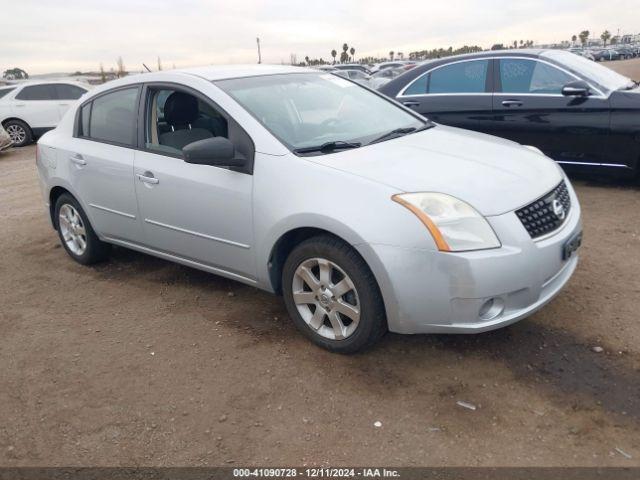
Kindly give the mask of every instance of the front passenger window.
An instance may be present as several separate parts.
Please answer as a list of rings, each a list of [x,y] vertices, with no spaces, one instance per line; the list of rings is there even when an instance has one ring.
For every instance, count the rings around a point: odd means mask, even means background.
[[[576,80],[572,76],[552,66],[542,62],[526,59],[500,59],[500,77],[503,93],[555,94],[561,94],[563,86],[570,82]]]
[[[183,148],[187,145],[196,141],[219,136],[228,138],[228,127],[226,119],[214,108],[208,103],[189,93],[177,90],[161,89],[150,89],[147,102],[146,137],[145,142],[146,148],[162,153],[180,155]]]

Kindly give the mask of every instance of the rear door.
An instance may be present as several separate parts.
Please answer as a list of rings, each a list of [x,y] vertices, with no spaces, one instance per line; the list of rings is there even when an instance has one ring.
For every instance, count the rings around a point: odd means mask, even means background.
[[[594,88],[590,97],[566,97],[561,94],[563,86],[570,82],[579,80],[576,76],[554,65],[538,59],[528,58],[507,57],[495,60],[494,75],[496,79],[496,90],[493,99],[493,106],[495,115],[493,128],[491,133],[523,144],[536,146],[549,156],[560,162],[571,163],[600,163],[603,159],[609,134],[610,111],[608,99]]]
[[[39,85],[28,85],[16,94],[12,107],[13,113],[16,117],[24,121],[33,129],[47,129],[54,128],[58,123],[61,118],[58,103],[57,93],[54,84],[41,84]]]
[[[139,244],[142,240],[142,230],[138,215],[133,176],[134,152],[133,148],[137,143],[137,117],[140,86],[128,86],[106,92],[93,98],[81,106],[77,119],[76,132],[63,149],[58,151],[58,163],[68,169],[71,186],[89,217],[94,228],[101,237]]]
[[[490,129],[492,117],[492,88],[491,59],[472,59],[441,65],[429,71],[418,77],[401,91],[397,98],[399,102],[438,123],[484,132]]]

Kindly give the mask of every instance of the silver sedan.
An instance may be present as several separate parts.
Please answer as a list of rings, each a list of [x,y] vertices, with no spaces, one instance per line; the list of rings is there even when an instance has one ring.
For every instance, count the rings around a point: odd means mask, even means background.
[[[532,314],[559,293],[576,268],[581,235],[580,206],[570,182],[558,166],[538,150],[501,139],[435,124],[377,93],[329,73],[284,66],[228,66],[150,73],[110,82],[87,94],[38,145],[37,165],[47,213],[69,257],[85,265],[106,259],[112,244],[154,255],[282,295],[297,328],[316,344],[336,352],[355,352],[373,344],[387,331],[409,334],[438,332],[475,333],[502,327]]]

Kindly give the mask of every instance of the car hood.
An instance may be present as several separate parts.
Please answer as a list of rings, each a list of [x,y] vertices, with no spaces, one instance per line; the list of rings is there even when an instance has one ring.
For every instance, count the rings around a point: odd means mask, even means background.
[[[449,194],[470,204],[485,216],[499,215],[516,209],[533,201],[550,191],[560,183],[563,177],[560,169],[553,161],[537,152],[510,141],[479,133],[439,125],[428,130],[356,149],[315,157],[307,157],[313,162],[366,178],[392,187],[404,192],[439,192]]]

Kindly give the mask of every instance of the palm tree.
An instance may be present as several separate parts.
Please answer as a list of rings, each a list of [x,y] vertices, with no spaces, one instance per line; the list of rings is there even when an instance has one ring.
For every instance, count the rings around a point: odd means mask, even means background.
[[[601,34],[600,38],[603,40],[603,44],[606,48],[607,43],[611,37],[611,33],[607,30],[606,30]]]
[[[309,56],[305,56],[305,60],[308,66],[310,63],[310,61]]]
[[[351,47],[349,51],[350,51],[351,56],[351,60],[354,61],[355,57],[355,48],[353,47]]]
[[[580,32],[579,37],[580,40],[582,45],[585,46],[589,37],[590,33],[588,30],[583,30],[585,31]]]
[[[336,62],[337,51],[334,49],[331,50],[331,55],[333,58],[333,64],[337,63]]]
[[[575,45],[575,44],[577,40],[577,36],[574,34],[571,39],[573,44]]]
[[[389,54],[390,60],[393,61],[394,57],[394,51],[390,51]]]

